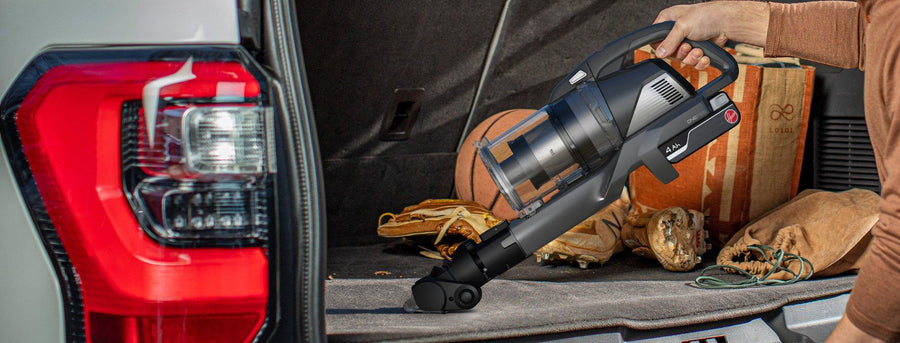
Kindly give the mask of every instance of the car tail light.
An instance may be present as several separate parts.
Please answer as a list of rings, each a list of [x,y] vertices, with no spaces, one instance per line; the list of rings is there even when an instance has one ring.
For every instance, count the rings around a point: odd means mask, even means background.
[[[250,342],[258,337],[269,316],[269,233],[275,223],[275,158],[273,120],[266,77],[241,49],[226,47],[183,47],[137,49],[51,50],[38,57],[24,70],[0,105],[2,136],[30,211],[52,259],[56,261],[66,303],[67,338],[92,342]]]

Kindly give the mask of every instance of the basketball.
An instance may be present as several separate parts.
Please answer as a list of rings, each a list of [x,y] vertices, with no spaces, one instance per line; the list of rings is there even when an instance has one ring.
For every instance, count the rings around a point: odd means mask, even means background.
[[[467,136],[458,154],[455,169],[455,191],[459,199],[478,202],[489,209],[497,217],[509,220],[518,218],[518,214],[512,209],[495,184],[489,173],[478,155],[474,144],[481,141],[485,138],[492,140],[508,130],[536,111],[528,109],[515,109],[498,113],[486,119],[473,129]]]

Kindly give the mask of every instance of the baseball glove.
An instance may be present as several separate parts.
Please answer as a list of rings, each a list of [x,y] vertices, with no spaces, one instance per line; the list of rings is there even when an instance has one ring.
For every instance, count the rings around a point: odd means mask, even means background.
[[[503,220],[496,217],[482,205],[472,201],[448,199],[432,199],[404,208],[402,212],[397,214],[385,213],[380,216],[377,231],[379,236],[391,238],[403,238],[405,242],[417,245],[425,250],[421,254],[427,257],[450,260],[460,243],[468,239],[472,240],[477,243],[481,242],[480,235]]]
[[[705,217],[701,212],[680,207],[671,207],[660,211],[628,215],[622,228],[621,236],[623,244],[637,255],[658,260],[665,269],[672,271],[688,271],[701,262],[701,256],[711,247],[706,242],[709,233],[704,228]]]
[[[620,232],[626,216],[629,210],[630,204],[627,190],[623,190],[620,198],[605,208],[599,211],[575,226],[534,253],[537,258],[538,263],[565,261],[571,263],[577,263],[581,269],[586,269],[592,264],[603,264],[609,260],[613,254],[624,250],[620,238]]]

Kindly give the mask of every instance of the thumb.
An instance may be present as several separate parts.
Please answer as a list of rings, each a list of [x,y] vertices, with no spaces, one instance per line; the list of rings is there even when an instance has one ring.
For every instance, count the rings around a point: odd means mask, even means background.
[[[664,58],[669,56],[675,52],[679,46],[683,41],[686,35],[684,31],[677,22],[664,40],[658,45],[656,55],[660,58]]]

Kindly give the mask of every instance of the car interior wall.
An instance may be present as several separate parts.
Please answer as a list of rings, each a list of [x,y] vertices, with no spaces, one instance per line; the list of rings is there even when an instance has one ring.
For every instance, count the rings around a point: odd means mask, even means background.
[[[301,1],[297,3],[306,68],[316,120],[324,171],[329,245],[356,245],[377,242],[376,221],[382,212],[395,211],[428,198],[445,198],[451,196],[456,145],[466,120],[480,77],[489,44],[504,4],[503,0],[433,1],[336,1]],[[385,113],[392,109],[395,88],[425,88],[421,111],[407,141],[381,141],[379,135]]]
[[[670,6],[699,1],[676,1],[649,0],[637,1],[511,1],[493,62],[489,70],[471,122],[478,123],[498,112],[512,108],[527,108],[536,109],[546,105],[553,87],[568,73],[591,54],[599,50],[608,43],[626,34],[650,24],[661,10]]]
[[[463,136],[472,103],[476,104],[469,129],[492,114],[509,108],[537,108],[545,103],[554,85],[572,68],[611,40],[649,24],[661,9],[684,1],[542,1],[412,1],[404,2],[298,1],[300,32],[322,155],[325,180],[329,246],[354,245],[385,242],[375,234],[376,221],[381,212],[396,211],[429,198],[453,197],[453,173],[457,144]],[[394,88],[425,88],[420,115],[407,141],[383,141],[379,139],[384,114],[392,108]],[[499,23],[500,31],[495,54],[488,59],[488,50]],[[484,67],[487,71],[480,98],[475,97]],[[504,20],[500,20],[505,5],[507,10]]]

